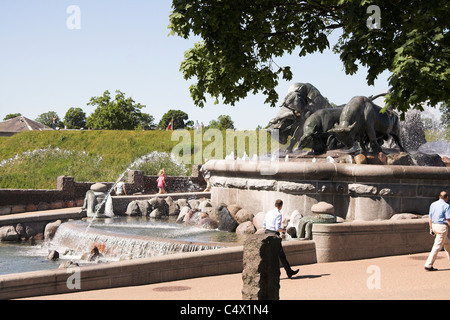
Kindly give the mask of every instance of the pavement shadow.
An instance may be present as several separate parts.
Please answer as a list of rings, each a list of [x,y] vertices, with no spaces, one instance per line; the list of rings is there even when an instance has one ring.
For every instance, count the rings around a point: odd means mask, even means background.
[[[319,278],[325,276],[330,276],[330,274],[322,274],[318,275],[298,275],[291,278],[286,277],[279,280],[295,280],[308,279],[312,279]]]

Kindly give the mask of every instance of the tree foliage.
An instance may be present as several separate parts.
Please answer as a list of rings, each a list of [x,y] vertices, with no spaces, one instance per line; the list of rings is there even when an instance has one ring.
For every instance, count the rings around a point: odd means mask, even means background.
[[[86,115],[84,111],[80,108],[76,108],[72,107],[66,112],[63,122],[64,121],[65,127],[66,125],[68,129],[78,129],[85,128],[86,126]]]
[[[166,129],[172,119],[173,119],[172,128],[175,130],[179,129],[183,129],[187,127],[192,127],[193,125],[193,121],[188,119],[189,118],[188,114],[183,111],[179,110],[170,110],[164,114],[159,123],[157,127],[159,129]]]
[[[87,119],[87,126],[92,129],[113,130],[130,130],[139,129],[152,126],[153,118],[147,114],[141,112],[141,109],[145,107],[145,106],[135,102],[132,98],[126,98],[124,93],[118,90],[116,92],[114,100],[111,99],[110,91],[106,90],[101,97],[92,97],[88,105],[96,106],[95,110]]]
[[[58,115],[55,111],[48,111],[48,112],[40,114],[35,120],[37,122],[45,125],[49,127],[52,127],[53,124],[57,125],[60,121],[60,119]]]
[[[388,81],[393,90],[386,97],[387,103],[404,112],[412,106],[421,109],[421,103],[428,102],[433,106],[441,101],[450,102],[450,47],[449,22],[450,2],[437,0],[399,1],[383,0],[245,0],[239,1],[225,0],[173,0],[170,26],[172,33],[185,38],[195,35],[203,39],[186,52],[181,67],[185,79],[197,79],[190,89],[191,95],[196,105],[203,107],[208,95],[227,104],[233,105],[250,93],[262,92],[267,98],[265,102],[275,106],[279,99],[275,89],[280,78],[290,81],[294,78],[289,66],[279,66],[273,61],[279,57],[296,52],[301,57],[312,53],[321,52],[330,47],[329,36],[334,29],[343,32],[333,50],[340,54],[346,74],[355,74],[360,65],[367,67],[367,82],[370,86],[382,72],[388,70],[391,75]],[[380,10],[381,24],[374,28],[368,27],[374,15],[368,10],[370,5],[376,5]]]
[[[235,129],[234,124],[234,123],[229,115],[220,115],[217,120],[211,120],[209,123],[209,128],[213,128],[221,130],[234,129]]]
[[[4,118],[3,120],[5,121],[21,116],[21,113],[14,113],[12,114],[7,114]]]

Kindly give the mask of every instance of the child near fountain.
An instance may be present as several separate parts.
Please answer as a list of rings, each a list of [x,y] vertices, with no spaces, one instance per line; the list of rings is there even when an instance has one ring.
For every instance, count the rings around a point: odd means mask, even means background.
[[[164,169],[161,169],[159,172],[159,178],[157,180],[157,185],[159,189],[159,194],[163,194],[167,192],[164,189],[165,185],[166,187],[165,178],[165,173]]]

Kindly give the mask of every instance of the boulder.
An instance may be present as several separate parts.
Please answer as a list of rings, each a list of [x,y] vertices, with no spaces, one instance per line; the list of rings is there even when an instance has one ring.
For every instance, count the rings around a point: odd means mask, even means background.
[[[366,158],[363,154],[360,154],[354,157],[354,159],[355,163],[358,164],[365,164],[367,163],[367,159]]]
[[[198,207],[201,212],[205,212],[206,210],[206,208],[208,208],[212,207],[211,201],[209,200],[204,200],[200,202],[199,207]]]
[[[218,228],[218,223],[214,220],[213,220],[208,217],[204,217],[206,218],[202,218],[197,226],[204,229],[213,230]]]
[[[256,232],[256,228],[255,227],[251,221],[246,221],[238,226],[236,230],[237,235],[238,234],[245,235],[253,234]]]
[[[153,210],[150,215],[150,217],[155,218],[160,218],[166,216],[168,216],[169,211],[169,207],[165,200],[158,197],[154,197],[156,198],[152,198],[149,202]]]
[[[416,153],[412,153],[410,154],[411,158],[415,161],[416,165],[421,166],[446,167],[444,166],[446,166],[442,158],[437,154],[429,154],[418,152]]]
[[[149,202],[150,201],[144,200],[136,200],[138,206],[141,214],[143,216],[149,216],[153,209]]]
[[[249,211],[245,209],[241,209],[234,215],[230,212],[234,217],[239,224],[241,224],[248,221],[252,221],[254,217],[254,214]],[[229,207],[228,208],[229,210]]]
[[[189,214],[190,208],[187,206],[185,206],[181,208],[180,212],[176,221],[178,223],[183,223],[184,219],[187,214]]]
[[[44,236],[45,240],[51,240],[54,236],[57,230],[62,223],[62,221],[61,220],[57,220],[57,221],[50,223],[47,224],[44,231]]]
[[[141,216],[142,214],[139,206],[136,200],[131,202],[130,202],[127,207],[127,209],[125,213],[125,215],[132,216]]]
[[[108,190],[106,185],[101,183],[97,183],[93,184],[90,188],[90,190],[94,191],[95,192],[107,192]]]
[[[252,221],[253,223],[253,224],[257,230],[263,229],[263,227],[265,219],[266,213],[264,212],[258,212],[260,213],[256,214]]]
[[[54,250],[50,251],[47,257],[47,260],[53,261],[57,261],[59,259],[59,255],[58,251]]]
[[[390,220],[403,220],[414,219],[418,219],[418,216],[414,214],[406,213],[399,213],[401,214],[396,214],[391,217]]]
[[[235,204],[230,204],[232,205],[228,205],[227,207],[230,213],[234,218],[235,216],[241,209],[241,207]]]
[[[171,216],[178,216],[180,212],[180,207],[176,201],[174,201],[170,196],[165,199],[165,200],[168,206],[168,215]]]
[[[15,229],[14,226],[5,226],[0,228],[0,241],[6,241],[4,242],[13,241],[19,241],[19,235]]]
[[[219,217],[219,222],[218,229],[222,231],[233,232],[235,232],[237,227],[239,226],[239,223],[235,220],[226,207],[222,207],[222,209],[218,211]]]
[[[326,202],[319,202],[311,207],[311,212],[314,214],[334,214],[335,210],[333,205]]]
[[[397,154],[391,154],[387,155],[387,164],[390,165],[398,165],[409,166],[414,165],[413,161],[411,157],[408,153],[404,152],[401,152]]]
[[[198,209],[200,204],[200,201],[196,199],[190,199],[192,200],[188,200],[189,206],[193,209]]]
[[[271,235],[263,234],[249,237],[244,243],[243,258],[243,262],[242,283],[243,281],[242,296],[242,300],[279,300],[280,280],[280,264],[278,256],[281,244],[281,238]]]
[[[227,208],[227,205],[223,203],[219,203],[221,204],[216,205],[213,209],[209,216],[210,216],[210,218],[219,222],[220,216],[220,212],[223,208]]]

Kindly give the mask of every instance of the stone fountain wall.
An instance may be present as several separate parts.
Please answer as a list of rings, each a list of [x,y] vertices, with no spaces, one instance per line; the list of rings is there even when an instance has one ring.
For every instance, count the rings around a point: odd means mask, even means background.
[[[211,198],[213,206],[220,203],[235,204],[254,213],[266,212],[272,209],[276,199],[282,199],[285,203],[283,211],[289,215],[292,211],[297,210],[304,215],[311,214],[311,207],[318,202],[324,201],[334,205],[336,215],[347,220],[358,220],[369,221],[390,219],[393,215],[399,213],[428,214],[430,204],[435,201],[442,190],[450,190],[450,167],[393,166],[389,165],[365,165],[334,163],[247,161],[212,160],[207,163],[207,168],[211,173]]]

